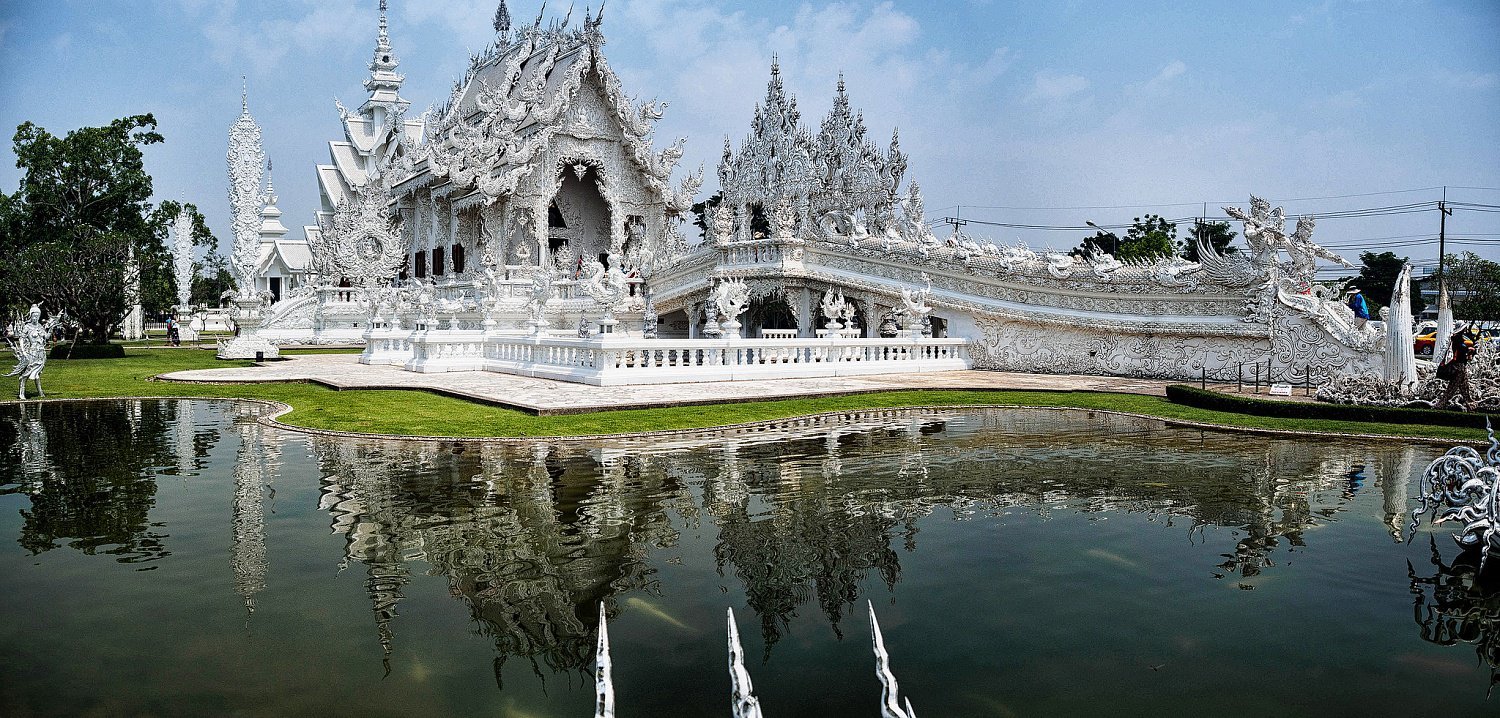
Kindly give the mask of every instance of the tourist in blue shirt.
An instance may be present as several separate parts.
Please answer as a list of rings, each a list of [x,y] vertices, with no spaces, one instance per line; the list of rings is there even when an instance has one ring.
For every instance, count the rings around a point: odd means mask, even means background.
[[[1359,288],[1355,287],[1350,289],[1351,295],[1348,301],[1348,305],[1353,312],[1356,319],[1356,326],[1359,330],[1364,328],[1370,317],[1368,306]]]

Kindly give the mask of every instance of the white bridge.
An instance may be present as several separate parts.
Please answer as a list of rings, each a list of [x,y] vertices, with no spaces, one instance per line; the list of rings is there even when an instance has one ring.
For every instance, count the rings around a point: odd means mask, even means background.
[[[646,339],[638,336],[606,335],[587,338],[544,336],[488,335],[482,331],[402,331],[379,329],[371,331],[362,364],[394,364],[416,372],[491,371],[605,386],[787,378],[826,377],[961,370],[970,368],[966,339],[761,338],[757,339]]]

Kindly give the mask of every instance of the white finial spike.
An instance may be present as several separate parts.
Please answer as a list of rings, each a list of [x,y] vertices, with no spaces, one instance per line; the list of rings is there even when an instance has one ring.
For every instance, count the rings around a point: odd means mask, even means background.
[[[759,702],[754,695],[752,682],[743,660],[744,656],[732,608],[727,609],[728,632],[729,668],[732,692],[732,714],[734,718],[762,718]]]
[[[595,718],[615,718],[615,702],[611,671],[611,664],[605,607],[601,601],[599,615],[597,652],[596,659],[596,709]]]
[[[247,79],[245,75],[242,75],[242,114],[248,114],[248,92]]]
[[[896,679],[889,667],[889,657],[886,651],[872,602],[867,601],[874,651],[876,658],[876,673],[882,685],[881,714],[882,718],[917,718],[907,699],[904,711],[899,700],[899,690]]]

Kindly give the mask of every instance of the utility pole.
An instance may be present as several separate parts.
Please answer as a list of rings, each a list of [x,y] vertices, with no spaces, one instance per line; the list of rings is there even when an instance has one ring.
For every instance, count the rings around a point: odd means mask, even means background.
[[[1446,185],[1443,189],[1443,199],[1439,201],[1438,206],[1440,213],[1439,256],[1439,298],[1441,299],[1446,290],[1447,281],[1445,269],[1446,254],[1445,249],[1445,231],[1446,217],[1452,214],[1452,210],[1446,207]]]
[[[952,225],[954,234],[957,235],[959,232],[961,227],[967,225],[969,221],[961,219],[962,206],[960,204],[956,210],[956,216],[944,218],[944,222]]]

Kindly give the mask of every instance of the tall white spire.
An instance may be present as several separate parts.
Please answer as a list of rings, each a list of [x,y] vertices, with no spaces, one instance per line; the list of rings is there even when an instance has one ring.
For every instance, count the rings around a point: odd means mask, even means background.
[[[262,174],[266,162],[261,142],[261,129],[248,111],[247,90],[242,89],[242,113],[230,127],[227,157],[229,188],[228,196],[231,209],[234,235],[231,265],[241,300],[255,297],[255,272],[258,261],[259,225],[258,218],[263,207]]]
[[[403,112],[410,106],[410,102],[400,97],[398,92],[404,81],[404,76],[394,72],[400,61],[390,44],[387,17],[387,2],[381,0],[377,39],[372,58],[369,64],[370,76],[364,83],[364,87],[370,92],[370,96],[359,111],[368,117],[373,116],[375,108],[383,108],[389,113],[393,114]]]

